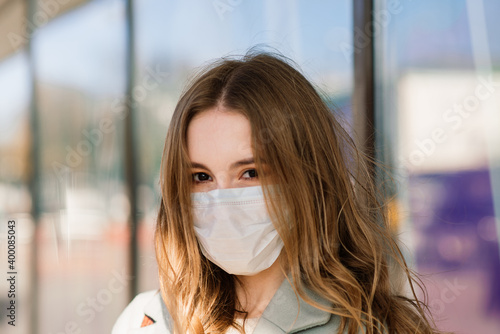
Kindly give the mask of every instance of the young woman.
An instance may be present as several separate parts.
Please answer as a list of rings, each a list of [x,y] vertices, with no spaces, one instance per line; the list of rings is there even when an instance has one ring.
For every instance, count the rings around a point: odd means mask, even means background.
[[[406,265],[387,223],[383,201],[371,181],[366,162],[356,150],[350,138],[312,85],[284,57],[263,53],[253,53],[238,59],[223,59],[210,66],[195,78],[178,102],[167,134],[161,169],[162,202],[157,221],[156,246],[161,292],[154,291],[138,295],[122,314],[115,325],[113,333],[340,333],[437,333],[421,302],[417,298],[413,286],[417,283]]]

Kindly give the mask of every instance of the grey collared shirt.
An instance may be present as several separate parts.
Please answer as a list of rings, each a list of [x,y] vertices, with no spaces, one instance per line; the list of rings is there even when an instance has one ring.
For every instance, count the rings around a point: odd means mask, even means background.
[[[285,279],[269,303],[258,322],[253,334],[308,333],[306,334],[337,333],[340,321],[340,317],[316,308],[310,305],[296,295],[289,281]],[[113,328],[112,334],[172,334],[171,320],[159,291],[150,291],[138,295],[121,314]],[[330,309],[331,304],[318,295],[307,289],[306,294],[314,301]],[[154,324],[141,328],[141,324],[145,315],[153,320]]]

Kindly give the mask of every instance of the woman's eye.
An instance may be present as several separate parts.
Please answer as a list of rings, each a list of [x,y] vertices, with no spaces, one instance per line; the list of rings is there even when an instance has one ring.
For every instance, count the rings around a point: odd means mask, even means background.
[[[195,173],[191,176],[193,176],[193,181],[196,182],[201,182],[210,181],[211,179],[211,178],[208,174],[200,172],[201,173]]]
[[[251,169],[244,172],[246,173],[243,174],[243,178],[247,179],[256,178],[258,175],[256,170],[255,169]]]

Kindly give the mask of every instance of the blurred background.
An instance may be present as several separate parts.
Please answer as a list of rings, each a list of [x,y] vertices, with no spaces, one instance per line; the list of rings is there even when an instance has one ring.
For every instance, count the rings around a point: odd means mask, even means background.
[[[493,0],[376,0],[372,1],[182,0],[0,0],[0,259],[3,277],[8,275],[7,221],[16,220],[16,327],[6,325],[8,281],[0,278],[0,333],[109,333],[118,315],[137,292],[158,288],[153,241],[154,226],[159,202],[158,176],[164,139],[173,109],[189,77],[202,65],[224,55],[243,54],[257,43],[272,47],[295,60],[309,79],[319,87],[351,130],[357,132],[352,112],[362,104],[353,94],[361,83],[354,78],[363,70],[354,59],[357,55],[369,53],[373,62],[373,98],[366,107],[373,110],[374,126],[372,139],[378,158],[389,166],[397,183],[397,197],[394,201],[394,225],[401,238],[408,261],[422,276],[428,290],[428,301],[440,329],[464,333],[500,334],[500,110],[500,2]],[[367,25],[353,23],[358,10],[371,13]]]

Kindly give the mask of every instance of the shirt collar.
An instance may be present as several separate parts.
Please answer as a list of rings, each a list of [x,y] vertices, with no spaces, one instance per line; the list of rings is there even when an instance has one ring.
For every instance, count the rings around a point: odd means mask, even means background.
[[[155,332],[162,333],[168,333],[173,331],[171,327],[172,321],[161,295],[160,290],[158,290],[152,299],[145,305],[144,310],[144,314],[149,317],[154,321],[154,324],[146,327],[155,328]],[[170,331],[166,331],[167,328]]]
[[[319,309],[307,303],[295,293],[289,278],[286,277],[264,311],[253,333],[293,333],[313,327],[322,325],[328,322],[333,314]],[[154,327],[156,333],[172,331],[171,325],[172,320],[164,303],[159,289],[156,294],[144,308],[144,313],[156,322],[150,326],[151,331]],[[314,292],[304,287],[304,291],[311,300],[329,309],[332,309],[332,304]]]
[[[296,294],[291,284],[289,276],[283,282],[273,297],[263,313],[254,333],[293,333],[313,327],[322,325],[328,322],[333,314],[319,309],[307,303]],[[304,288],[304,291],[311,300],[329,309],[333,308],[331,303],[309,289]]]

